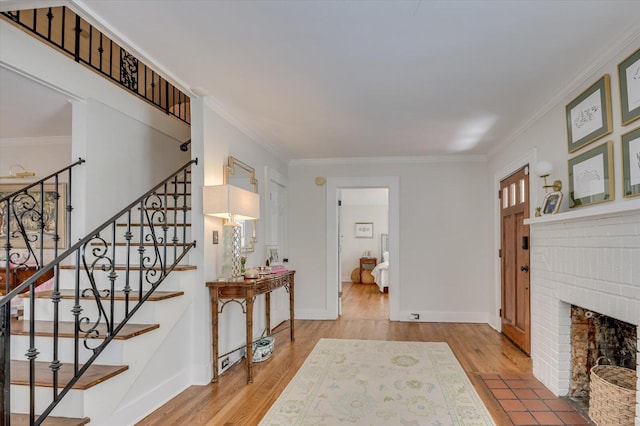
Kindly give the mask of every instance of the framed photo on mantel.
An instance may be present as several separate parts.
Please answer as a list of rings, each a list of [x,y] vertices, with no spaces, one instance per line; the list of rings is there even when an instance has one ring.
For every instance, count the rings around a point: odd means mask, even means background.
[[[569,180],[570,190],[569,194],[570,208],[578,207],[613,200],[615,195],[614,190],[613,157],[612,142],[611,140],[588,151],[568,160]]]
[[[568,141],[568,151],[573,152],[612,132],[612,119],[610,85],[610,79],[608,74],[606,74],[586,90],[579,96],[566,106],[566,118]]]

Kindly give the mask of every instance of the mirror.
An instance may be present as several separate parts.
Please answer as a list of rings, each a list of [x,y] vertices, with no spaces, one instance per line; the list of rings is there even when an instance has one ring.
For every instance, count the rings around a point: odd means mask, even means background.
[[[235,158],[229,155],[227,164],[224,167],[224,183],[236,186],[253,192],[258,193],[258,183],[255,177],[255,170],[251,167]],[[236,220],[234,221],[241,225],[241,253],[248,253],[254,251],[254,245],[257,240],[256,236],[257,220]]]

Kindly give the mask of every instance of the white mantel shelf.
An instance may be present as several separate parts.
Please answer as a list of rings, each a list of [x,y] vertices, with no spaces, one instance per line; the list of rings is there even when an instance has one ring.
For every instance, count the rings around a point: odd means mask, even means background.
[[[556,222],[565,222],[584,219],[596,219],[600,217],[611,216],[620,213],[627,213],[633,211],[640,211],[640,197],[635,199],[625,200],[621,202],[608,203],[604,203],[592,206],[586,206],[555,214],[545,215],[524,220],[524,225],[534,225],[551,223]]]

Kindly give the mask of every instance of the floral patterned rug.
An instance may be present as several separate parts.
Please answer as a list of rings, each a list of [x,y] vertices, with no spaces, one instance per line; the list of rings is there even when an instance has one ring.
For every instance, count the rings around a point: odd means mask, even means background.
[[[492,419],[448,345],[442,342],[409,342],[331,339],[321,339],[307,358],[302,366],[260,423],[261,426],[290,425],[397,425],[410,426],[433,425],[495,425]]]

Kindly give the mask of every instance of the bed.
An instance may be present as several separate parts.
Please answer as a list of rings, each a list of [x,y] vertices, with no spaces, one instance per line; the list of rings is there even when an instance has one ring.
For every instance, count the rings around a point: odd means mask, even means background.
[[[388,292],[389,282],[389,271],[388,273],[389,264],[388,260],[389,256],[389,251],[384,251],[382,257],[382,262],[378,263],[374,269],[372,270],[372,274],[374,278],[374,282],[379,286],[380,292]]]

